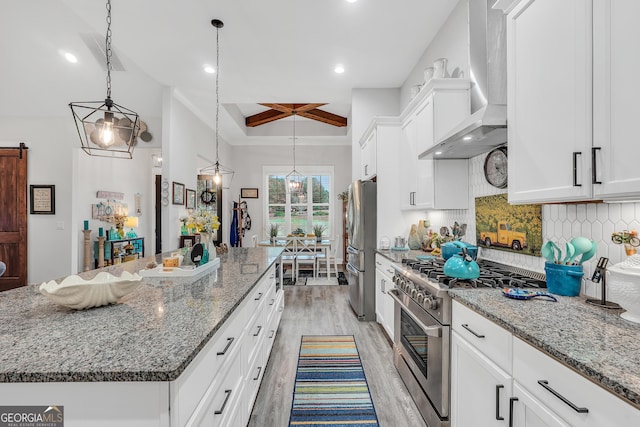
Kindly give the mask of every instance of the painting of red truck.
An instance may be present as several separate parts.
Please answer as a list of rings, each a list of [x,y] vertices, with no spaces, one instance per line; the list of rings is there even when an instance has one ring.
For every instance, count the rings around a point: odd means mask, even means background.
[[[529,255],[539,255],[542,242],[542,228],[541,205],[509,205],[506,193],[492,196],[479,197],[475,199],[476,223],[476,237],[478,245],[493,249],[507,250]]]

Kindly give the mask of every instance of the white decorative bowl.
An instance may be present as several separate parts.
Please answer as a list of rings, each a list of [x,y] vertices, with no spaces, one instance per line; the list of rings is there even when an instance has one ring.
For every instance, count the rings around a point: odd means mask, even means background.
[[[633,322],[640,323],[640,255],[633,255],[622,262],[612,266],[607,269],[607,275],[608,299],[617,303],[626,310],[620,316],[625,319]]]
[[[120,277],[116,277],[106,272],[100,272],[92,279],[87,281],[76,275],[72,275],[65,278],[59,285],[55,280],[48,282],[42,283],[39,289],[41,293],[57,304],[69,307],[73,309],[83,309],[115,303],[120,298],[130,293],[139,286],[142,277],[135,273],[123,272]]]

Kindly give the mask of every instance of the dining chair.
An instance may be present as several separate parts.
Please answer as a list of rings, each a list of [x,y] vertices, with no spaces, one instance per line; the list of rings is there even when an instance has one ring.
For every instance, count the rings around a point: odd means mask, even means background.
[[[311,238],[304,237],[296,238],[297,242],[297,247],[295,265],[296,278],[296,282],[298,281],[300,268],[301,265],[311,265],[313,270],[313,277],[316,278],[316,260],[317,252],[316,241],[315,237]]]
[[[330,247],[325,251],[318,253],[316,257],[316,270],[319,275],[322,263],[325,263],[327,279],[331,277],[331,264],[333,262],[336,279],[338,275],[337,264],[337,250],[340,244],[340,237],[336,238],[338,239],[332,238],[329,239],[330,243]]]
[[[292,274],[292,278],[296,277],[296,261],[297,243],[297,239],[293,238],[287,237],[283,252],[281,256],[281,260],[283,267],[288,264],[292,265],[291,266]],[[276,245],[276,243],[273,244]]]

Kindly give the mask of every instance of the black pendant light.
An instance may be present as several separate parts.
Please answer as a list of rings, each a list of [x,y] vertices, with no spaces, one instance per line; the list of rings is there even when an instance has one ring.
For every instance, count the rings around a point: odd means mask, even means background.
[[[105,51],[107,71],[107,92],[105,101],[69,103],[72,112],[83,150],[89,155],[106,157],[131,159],[135,143],[140,132],[140,120],[138,114],[131,110],[115,103],[111,98],[111,61],[112,51],[111,40],[112,36],[111,25],[111,0],[107,0],[106,4],[107,14],[107,28],[105,42]]]
[[[215,128],[216,159],[215,163],[200,170],[202,174],[209,174],[213,173],[213,182],[216,187],[229,188],[235,172],[231,169],[220,164],[219,157],[219,90],[220,60],[219,33],[220,28],[224,26],[223,22],[217,19],[213,19],[210,24],[216,28],[216,67],[215,71],[216,75],[215,87],[216,91],[216,105]]]

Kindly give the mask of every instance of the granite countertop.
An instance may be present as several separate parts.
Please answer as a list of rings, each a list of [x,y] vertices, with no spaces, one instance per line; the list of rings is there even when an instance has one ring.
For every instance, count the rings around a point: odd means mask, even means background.
[[[416,256],[423,255],[429,255],[429,253],[419,250],[407,250],[403,251],[391,250],[387,250],[377,249],[375,252],[384,256],[390,260],[395,263],[401,263],[402,260],[406,258],[411,258],[415,259]]]
[[[524,300],[515,300],[504,297],[499,289],[476,289],[472,290],[456,289],[450,291],[451,297],[511,332],[516,336],[563,363],[604,388],[640,408],[640,325],[623,319],[619,317],[620,310],[607,310],[587,304],[583,297],[567,297],[557,296],[558,304],[540,299]]]
[[[171,381],[176,379],[221,326],[279,256],[283,248],[271,247],[260,248],[231,248],[229,253],[220,255],[221,266],[215,270],[187,278],[144,278],[139,287],[116,304],[77,311],[57,305],[39,293],[37,284],[0,293],[0,382],[75,382],[98,381]],[[124,271],[135,272],[145,267],[148,262],[162,259],[159,255],[79,274],[88,280],[101,271],[107,271],[118,276]],[[241,267],[251,265],[251,269]]]

